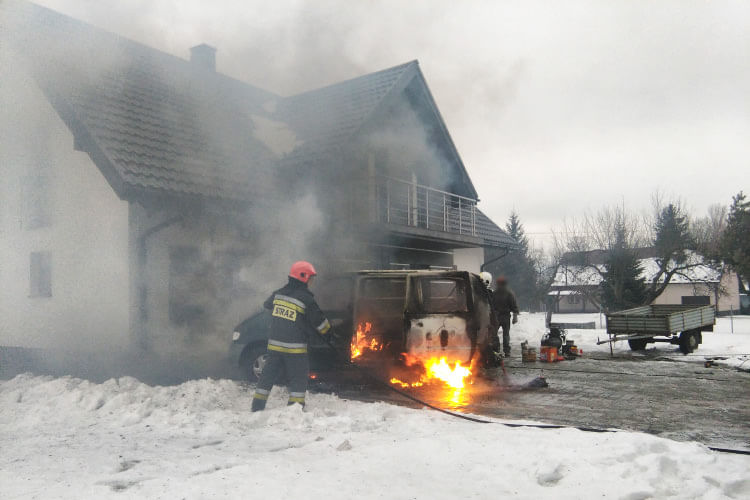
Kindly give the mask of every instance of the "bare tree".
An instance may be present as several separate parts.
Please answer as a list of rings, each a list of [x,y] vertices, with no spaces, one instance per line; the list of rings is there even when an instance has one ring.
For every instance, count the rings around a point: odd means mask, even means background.
[[[537,302],[541,304],[546,304],[546,297],[554,281],[557,267],[559,261],[554,250],[548,253],[544,248],[538,247],[533,247],[530,251],[531,258],[536,275]]]
[[[717,248],[726,218],[726,208],[713,206],[705,218],[693,221],[681,200],[669,200],[659,191],[653,195],[652,213],[642,214],[626,211],[622,206],[608,207],[586,213],[580,218],[565,221],[560,229],[553,231],[554,253],[556,264],[555,282],[564,284],[595,304],[600,304],[600,290],[596,286],[606,278],[607,269],[604,263],[609,261],[615,251],[632,250],[641,258],[652,257],[644,262],[644,273],[647,279],[643,303],[650,303],[660,295],[675,277],[680,277],[691,283],[706,285],[705,279],[692,273],[696,267],[706,265],[707,261],[702,255],[703,249]]]
[[[613,249],[619,243],[619,239],[624,237],[625,245],[629,248],[637,248],[646,242],[647,234],[643,216],[627,212],[623,207],[615,206],[585,213],[578,219],[564,220],[561,230],[553,230],[553,239],[556,252],[561,255]]]
[[[554,252],[557,265],[554,281],[563,284],[600,308],[601,297],[598,285],[606,278],[606,269],[604,264],[613,250],[622,248],[633,249],[643,246],[646,240],[643,216],[627,212],[622,206],[615,206],[585,213],[581,218],[564,221],[562,228],[553,232]]]
[[[691,228],[697,249],[701,255],[716,261],[720,260],[720,250],[721,240],[726,227],[728,212],[727,207],[720,204],[714,204],[709,207],[706,216],[696,218],[692,221]]]

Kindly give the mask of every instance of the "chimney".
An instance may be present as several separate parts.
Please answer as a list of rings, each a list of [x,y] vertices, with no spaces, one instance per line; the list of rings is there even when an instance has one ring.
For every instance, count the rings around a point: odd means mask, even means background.
[[[216,72],[216,48],[210,46],[204,43],[193,47],[190,49],[191,55],[190,60],[194,67],[203,69],[204,70],[212,72]]]

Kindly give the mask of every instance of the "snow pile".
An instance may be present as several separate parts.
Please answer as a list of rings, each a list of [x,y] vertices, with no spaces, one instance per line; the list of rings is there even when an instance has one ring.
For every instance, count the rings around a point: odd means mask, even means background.
[[[1,498],[261,498],[323,498],[327,499],[376,498],[502,498],[512,495],[522,498],[586,498],[602,496],[624,498],[676,497],[683,498],[747,498],[750,493],[749,458],[713,453],[702,446],[633,433],[586,433],[574,430],[513,429],[503,426],[471,423],[426,410],[413,410],[385,404],[352,402],[327,395],[310,395],[307,411],[284,405],[284,394],[273,393],[266,413],[250,414],[251,390],[231,381],[199,380],[172,387],[150,387],[128,377],[96,384],[78,379],[23,376],[0,383],[0,476]]]

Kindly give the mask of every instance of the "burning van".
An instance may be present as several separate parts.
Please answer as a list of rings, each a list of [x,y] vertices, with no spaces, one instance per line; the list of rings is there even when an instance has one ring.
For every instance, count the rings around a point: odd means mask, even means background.
[[[467,369],[478,362],[488,351],[491,335],[489,294],[477,275],[463,271],[400,271],[363,271],[332,280],[328,283],[321,281],[318,288],[327,290],[320,292],[320,304],[334,325],[334,337],[338,352],[332,352],[330,346],[311,335],[309,347],[311,365],[314,371],[327,371],[342,364],[336,360],[348,359],[354,363],[376,366],[400,364],[407,366],[421,365],[421,370],[443,370],[447,364],[453,373],[460,367]],[[257,378],[264,364],[265,348],[270,320],[264,310],[242,322],[235,330],[232,350],[240,366],[251,380]]]
[[[490,318],[488,295],[477,275],[460,271],[367,271],[358,273],[355,283],[353,310],[353,331],[351,349],[351,359],[367,355],[368,351],[385,352],[393,356],[404,354],[411,358],[424,360],[436,357],[444,357],[451,361],[459,361],[465,364],[471,363],[489,342]]]

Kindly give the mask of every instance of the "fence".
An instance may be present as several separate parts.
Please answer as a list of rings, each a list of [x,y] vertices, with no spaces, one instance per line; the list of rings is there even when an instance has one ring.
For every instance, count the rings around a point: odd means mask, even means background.
[[[476,200],[414,183],[391,178],[381,178],[376,185],[376,215],[379,222],[415,227],[438,231],[476,236]]]

